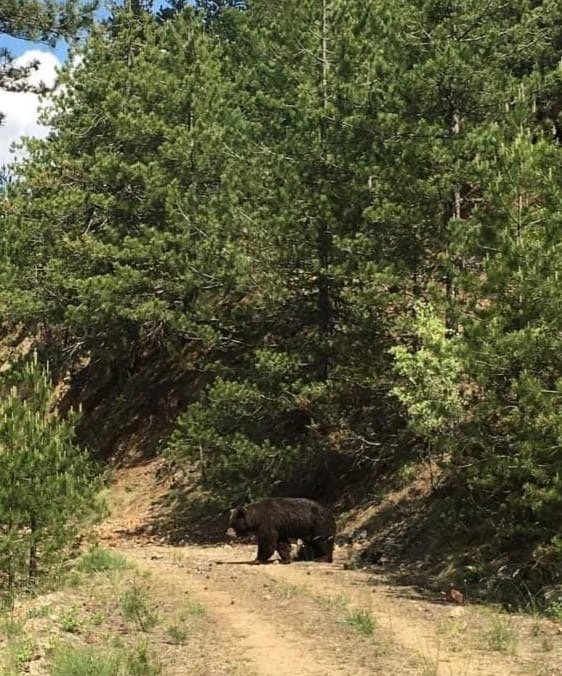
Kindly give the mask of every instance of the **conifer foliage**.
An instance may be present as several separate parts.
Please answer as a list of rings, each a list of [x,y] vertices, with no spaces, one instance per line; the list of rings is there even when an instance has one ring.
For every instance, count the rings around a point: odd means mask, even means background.
[[[86,452],[80,449],[74,442],[75,414],[61,420],[56,414],[54,392],[48,372],[38,361],[35,353],[31,358],[22,359],[2,374],[2,398],[0,404],[0,593],[11,595],[21,588],[33,585],[45,574],[53,574],[64,561],[80,527],[94,515],[95,496],[98,486],[94,468]]]
[[[77,63],[67,66],[48,116],[51,137],[33,143],[5,197],[1,230],[0,305],[5,319],[65,334],[68,354],[86,353],[117,367],[134,368],[136,357],[163,350],[174,363],[203,371],[209,385],[199,400],[181,413],[167,445],[179,463],[200,463],[204,487],[230,502],[272,493],[285,481],[318,495],[329,488],[330,466],[367,473],[421,456],[441,464],[441,488],[454,499],[450,526],[476,524],[478,536],[524,564],[529,575],[559,576],[562,549],[559,514],[562,507],[561,174],[562,9],[552,0],[441,2],[418,0],[348,2],[337,0],[173,3],[155,16],[141,3],[126,3],[92,31]]]
[[[97,3],[78,0],[66,0],[62,2],[39,0],[0,0],[0,34],[19,39],[45,43],[54,46],[59,39],[73,39],[91,20],[93,11]],[[24,66],[15,64],[13,55],[9,49],[2,47],[0,51],[0,89],[23,91],[31,88],[26,79],[27,75],[37,66],[36,62]],[[0,110],[0,123],[3,116]]]

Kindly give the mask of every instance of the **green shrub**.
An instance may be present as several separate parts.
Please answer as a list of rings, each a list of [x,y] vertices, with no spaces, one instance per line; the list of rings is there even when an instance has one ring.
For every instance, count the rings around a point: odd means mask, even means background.
[[[82,557],[78,563],[77,568],[80,572],[88,573],[103,572],[111,570],[124,570],[130,567],[130,565],[126,558],[120,554],[96,545],[90,548]]]
[[[35,355],[14,364],[0,376],[0,451],[2,458],[0,465],[0,569],[3,573],[0,579],[0,591],[11,597],[20,589],[56,572],[70,554],[79,528],[92,517],[98,486],[93,464],[87,454],[74,443],[74,429],[78,417],[72,413],[64,419],[54,416],[55,395],[48,370],[40,365]]]

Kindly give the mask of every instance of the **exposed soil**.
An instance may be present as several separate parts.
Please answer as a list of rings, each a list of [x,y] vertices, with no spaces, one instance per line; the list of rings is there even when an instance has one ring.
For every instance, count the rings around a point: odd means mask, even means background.
[[[337,547],[334,564],[298,562],[285,567],[274,562],[264,566],[250,565],[256,553],[254,544],[203,544],[199,534],[182,546],[167,546],[165,535],[153,527],[161,521],[162,499],[169,487],[157,462],[118,470],[112,496],[112,515],[100,530],[101,539],[133,560],[141,570],[149,571],[153,581],[152,594],[158,596],[159,603],[180,605],[184,597],[194,598],[206,608],[209,626],[213,628],[213,650],[209,654],[208,673],[224,673],[213,669],[214,660],[227,661],[248,674],[328,675],[403,674],[514,676],[519,675],[562,676],[562,626],[544,619],[505,614],[493,609],[471,604],[449,590],[432,602],[411,587],[394,585],[383,569],[349,570],[353,546]],[[168,664],[166,673],[192,674],[188,662]],[[357,526],[372,516],[368,513],[353,515]],[[209,542],[217,539],[214,531]]]
[[[411,587],[396,585],[384,567],[352,570],[353,545],[337,547],[333,565],[299,561],[288,565],[253,565],[255,545],[217,541],[219,519],[215,514],[213,531],[206,542],[199,529],[186,530],[179,546],[169,544],[167,534],[159,530],[171,486],[159,460],[116,470],[110,497],[111,514],[97,531],[101,545],[123,556],[135,566],[122,572],[81,574],[79,583],[15,608],[14,615],[33,645],[19,671],[1,672],[52,675],[53,647],[59,643],[109,651],[132,651],[145,644],[164,675],[229,676],[365,676],[369,674],[436,676],[562,676],[562,625],[545,619],[506,613],[467,602],[458,591],[446,590],[432,601]],[[125,617],[122,598],[139,584],[158,620],[148,629]],[[0,629],[0,662],[15,642]],[[49,613],[38,612],[37,604],[47,603]],[[358,513],[356,525],[364,521]]]
[[[562,635],[558,626],[547,621],[502,615],[473,606],[428,603],[406,589],[399,590],[385,583],[384,578],[360,571],[343,570],[345,553],[340,552],[334,564],[296,563],[286,566],[275,564],[256,566],[249,563],[254,556],[254,548],[247,545],[206,547],[191,545],[179,548],[151,545],[137,546],[121,550],[142,569],[150,570],[155,581],[154,594],[169,594],[172,588],[179,604],[184,594],[201,601],[221,639],[223,653],[238,654],[246,666],[244,673],[301,675],[426,674],[512,676],[518,674],[562,675]],[[370,614],[374,621],[371,633],[353,620],[359,611]],[[213,673],[213,655],[209,655],[209,673]],[[186,664],[183,670],[168,673],[192,673]]]

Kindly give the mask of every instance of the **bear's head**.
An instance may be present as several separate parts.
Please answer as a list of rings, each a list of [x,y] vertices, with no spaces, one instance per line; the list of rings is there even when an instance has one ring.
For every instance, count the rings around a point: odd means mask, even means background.
[[[248,533],[250,529],[247,519],[246,511],[244,507],[238,507],[231,510],[228,527],[226,534],[231,537],[239,536]]]

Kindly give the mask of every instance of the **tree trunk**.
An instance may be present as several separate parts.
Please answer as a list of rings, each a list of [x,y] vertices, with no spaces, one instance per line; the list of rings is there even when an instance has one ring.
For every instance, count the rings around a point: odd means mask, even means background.
[[[333,318],[329,269],[332,244],[332,235],[328,218],[327,209],[323,208],[319,212],[318,243],[319,273],[317,282],[318,287],[318,324],[320,343],[320,351],[318,363],[318,376],[321,381],[326,381],[329,376],[330,361],[329,348],[327,344],[327,340],[332,330],[332,322]],[[329,102],[328,81],[329,70],[327,0],[322,0],[321,33],[321,106],[323,113],[320,128],[321,165],[320,170],[321,181],[320,194],[326,189],[328,178],[327,156],[328,136],[328,106]]]
[[[32,515],[30,519],[30,535],[29,558],[29,577],[32,581],[36,579],[37,575],[37,548],[36,544],[37,522],[35,515]]]

